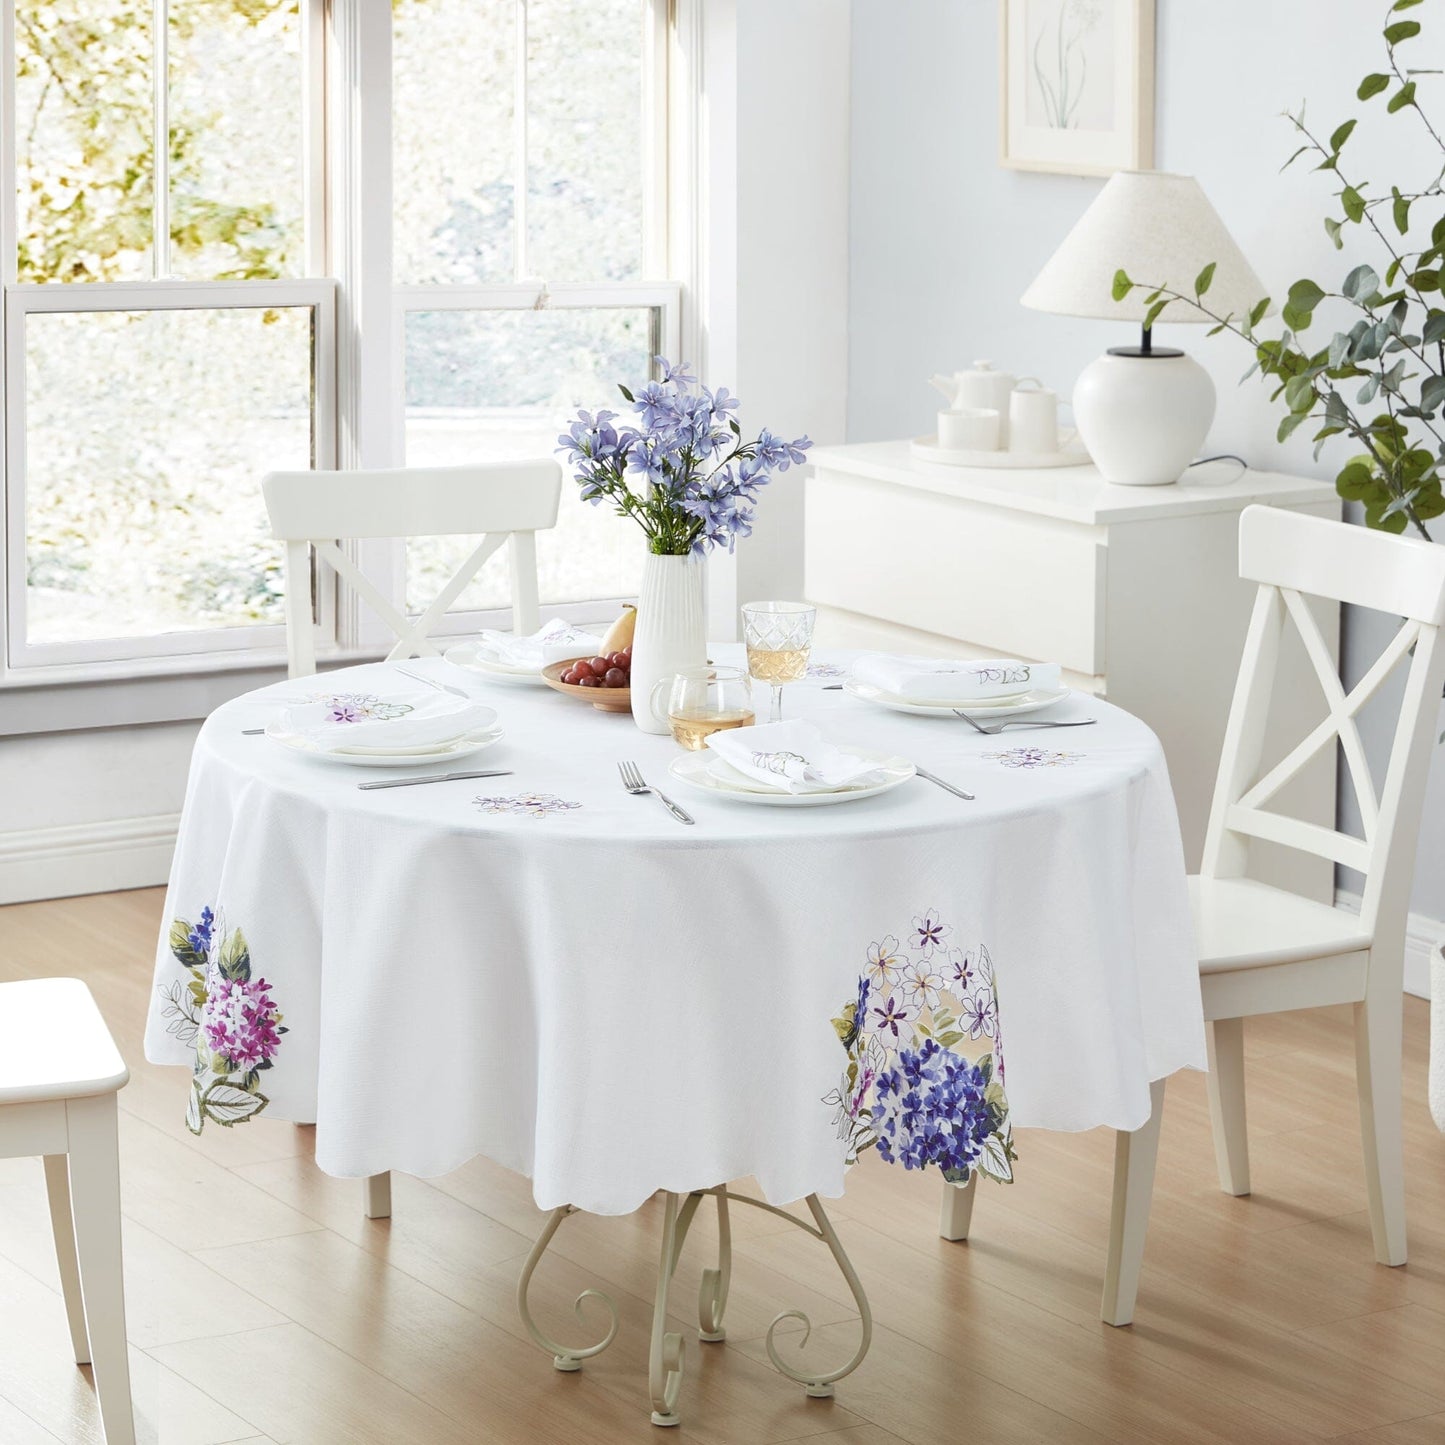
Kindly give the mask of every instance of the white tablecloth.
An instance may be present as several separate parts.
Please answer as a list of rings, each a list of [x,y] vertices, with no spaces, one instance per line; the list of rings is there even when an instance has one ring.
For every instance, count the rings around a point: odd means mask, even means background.
[[[1205,1067],[1202,1020],[1179,834],[1162,752],[1140,721],[1095,699],[1072,697],[1049,716],[1096,716],[1096,727],[982,736],[961,721],[889,713],[809,679],[785,693],[789,715],[812,718],[835,739],[901,753],[978,796],[963,802],[920,778],[886,795],[830,808],[778,809],[736,803],[688,791],[665,774],[677,745],[551,691],[485,682],[439,661],[408,665],[469,688],[500,711],[506,740],[456,767],[515,769],[515,777],[359,792],[357,782],[389,775],[295,755],[263,737],[245,736],[296,695],[297,681],[234,700],[213,714],[200,732],[191,767],[145,1045],[151,1059],[194,1066],[193,1127],[240,1123],[264,1107],[270,1117],[317,1123],[316,1161],[342,1177],[392,1170],[441,1175],[480,1153],[525,1173],[540,1206],[570,1203],[600,1213],[630,1212],[658,1188],[684,1191],[752,1173],[773,1203],[841,1193],[850,1149],[841,1036],[860,987],[875,1036],[853,1046],[870,1078],[865,1046],[896,1045],[911,972],[967,978],[953,993],[969,1017],[934,1021],[988,1048],[999,1030],[978,990],[992,963],[1012,1124],[1078,1131],[1100,1125],[1132,1129],[1150,1116],[1149,1083],[1182,1067]],[[697,819],[680,826],[654,799],[628,796],[616,763],[632,758]],[[384,693],[399,682],[383,663],[324,675],[327,690]],[[897,1118],[919,1078],[884,1073]]]

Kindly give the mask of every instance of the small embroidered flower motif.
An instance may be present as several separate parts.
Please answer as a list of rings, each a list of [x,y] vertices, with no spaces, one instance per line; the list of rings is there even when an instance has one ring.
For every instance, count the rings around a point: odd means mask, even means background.
[[[903,969],[900,984],[905,995],[920,1008],[930,1006],[933,997],[943,986],[943,976],[933,968],[928,958],[911,960]]]
[[[974,960],[972,954],[964,949],[955,948],[948,950],[945,972],[948,987],[955,992],[967,992],[974,982],[975,972]]]
[[[353,723],[361,721],[364,715],[362,711],[352,703],[337,699],[332,699],[327,706],[326,721],[332,723]]]
[[[473,799],[474,805],[484,812],[496,814],[510,814],[542,818],[549,815],[579,808],[583,805],[579,802],[563,799],[551,793],[529,792],[515,795],[488,797],[479,796]]]
[[[332,723],[353,723],[371,719],[389,720],[413,711],[411,704],[384,702],[374,694],[354,693],[334,694],[313,694],[309,700],[321,703],[325,710],[325,721]]]
[[[934,949],[942,947],[946,938],[952,931],[951,926],[942,923],[936,911],[931,909],[924,915],[913,918],[914,933],[910,945],[924,954],[925,958],[930,957]]]
[[[970,1037],[975,1040],[982,1036],[993,1037],[996,1029],[997,1009],[993,993],[991,989],[979,991],[965,1001],[959,1022],[968,1029]]]
[[[790,765],[795,764],[806,768],[806,758],[796,753],[784,750],[770,752],[756,751],[751,754],[751,760],[754,766],[763,770],[785,776]]]
[[[905,961],[899,951],[899,943],[896,937],[888,935],[882,941],[871,944],[868,951],[867,977],[880,989],[891,988],[899,978]]]
[[[997,761],[1001,766],[1018,769],[1034,769],[1042,767],[1064,767],[1071,766],[1083,757],[1083,753],[1057,751],[1034,746],[1022,746],[1002,751],[983,754],[984,759]]]
[[[874,1027],[880,1032],[886,1030],[892,1033],[896,1040],[900,1037],[900,1028],[909,1028],[913,1021],[914,1012],[905,1000],[896,995],[891,995],[881,1004],[875,1004],[871,1011]]]
[[[812,678],[835,678],[848,676],[848,668],[837,664],[827,663],[809,663],[807,669],[806,676]]]

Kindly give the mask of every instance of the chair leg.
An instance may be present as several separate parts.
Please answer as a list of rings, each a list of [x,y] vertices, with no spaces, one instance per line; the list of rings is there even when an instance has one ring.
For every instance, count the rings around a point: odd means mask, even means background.
[[[83,1365],[91,1362],[77,1256],[70,1193],[70,1178],[67,1156],[62,1154],[44,1156],[44,1168],[56,1256],[76,1363]]]
[[[1207,1083],[1210,1113],[1220,1187],[1227,1195],[1244,1196],[1251,1192],[1247,1135],[1243,1040],[1244,1018],[1217,1019],[1206,1026],[1209,1072]]]
[[[364,1201],[364,1216],[372,1219],[389,1218],[392,1212],[391,1189],[391,1176],[389,1172],[366,1177],[363,1181]]]
[[[944,1183],[939,1230],[941,1238],[951,1241],[965,1241],[968,1237],[978,1177],[975,1172],[964,1184]]]
[[[1367,999],[1355,1005],[1356,1065],[1369,1210],[1376,1258],[1382,1264],[1397,1266],[1407,1263],[1402,1130],[1402,999]]]
[[[66,1108],[70,1150],[69,1161],[74,1233],[95,1384],[106,1445],[135,1445],[127,1351],[121,1248],[121,1218],[116,1097],[111,1094],[68,1101]]]
[[[1151,1082],[1151,1117],[1135,1132],[1117,1132],[1110,1235],[1101,1313],[1102,1321],[1118,1327],[1132,1323],[1140,1275],[1153,1185],[1164,1096],[1164,1080]]]

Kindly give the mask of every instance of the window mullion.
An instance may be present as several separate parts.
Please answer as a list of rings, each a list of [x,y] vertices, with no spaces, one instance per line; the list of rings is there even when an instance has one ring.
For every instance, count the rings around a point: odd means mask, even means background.
[[[159,281],[171,275],[169,75],[169,0],[152,0],[152,57],[153,79],[152,133],[152,276]]]
[[[528,17],[527,0],[515,0],[516,16],[516,48],[514,94],[514,130],[515,146],[513,188],[513,278],[518,284],[528,279],[528,97]]]

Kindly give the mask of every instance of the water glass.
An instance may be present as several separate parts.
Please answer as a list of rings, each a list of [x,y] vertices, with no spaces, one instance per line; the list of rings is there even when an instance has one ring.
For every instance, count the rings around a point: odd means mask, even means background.
[[[742,609],[748,669],[751,678],[771,684],[772,696],[769,722],[781,721],[782,716],[782,686],[806,676],[817,610],[803,602],[765,601],[745,605]]]
[[[690,750],[700,750],[705,747],[707,738],[716,731],[752,725],[756,721],[748,675],[738,667],[709,665],[685,669],[666,681],[667,695],[666,711],[672,735],[681,746]]]

